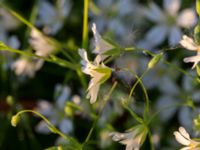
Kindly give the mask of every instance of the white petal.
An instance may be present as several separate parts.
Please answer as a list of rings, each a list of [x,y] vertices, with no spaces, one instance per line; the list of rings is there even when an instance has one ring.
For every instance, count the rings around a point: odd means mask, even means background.
[[[195,55],[197,56],[193,56],[184,58],[184,60],[183,60],[185,63],[192,62],[194,63],[194,66],[193,64],[192,69],[194,69],[196,65],[197,65],[200,60],[200,55]]]
[[[177,19],[177,24],[182,27],[187,28],[193,27],[196,23],[197,22],[197,18],[195,14],[194,10],[190,9],[185,9],[185,10],[181,12]]]
[[[185,138],[190,139],[190,137],[188,133],[185,129],[186,128],[181,127],[180,126],[179,131]]]
[[[183,35],[183,39],[179,42],[181,45],[189,50],[195,51],[199,48],[198,47],[195,43],[193,39],[185,35]]]
[[[148,19],[151,19],[149,20],[159,23],[164,21],[162,20],[166,18],[165,17],[163,13],[159,7],[154,3],[152,2],[151,4],[150,2],[149,9],[144,12],[144,13]]]
[[[179,149],[181,150],[191,150],[191,148],[189,147],[185,147],[183,148]],[[195,149],[194,148],[194,150],[195,150]]]
[[[169,37],[169,44],[172,46],[176,46],[174,45],[178,44],[181,39],[182,33],[180,29],[177,27],[176,26],[172,27],[172,29],[170,30]]]
[[[175,137],[178,142],[183,145],[187,145],[186,146],[190,144],[190,141],[184,137],[178,132],[176,132],[178,131],[174,132]]]
[[[51,116],[52,112],[53,111],[51,111],[53,107],[51,103],[45,100],[41,100],[37,103],[37,107],[36,110],[40,112],[42,115],[47,116],[45,117]]]
[[[92,29],[95,40],[95,49],[92,51],[96,54],[102,54],[108,50],[112,49],[115,47],[103,39],[102,38],[98,32],[96,28],[96,24],[93,24]],[[106,58],[105,57],[104,57],[103,56],[101,61],[104,61],[102,60]]]
[[[154,27],[147,33],[146,38],[146,40],[150,42],[151,44],[155,46],[160,44],[165,40],[168,30],[168,28],[167,27],[162,25],[159,25]]]
[[[175,16],[177,13],[180,7],[180,0],[164,0],[164,7],[168,14],[172,15],[170,16]]]
[[[89,87],[90,87],[88,90],[87,98],[90,98],[90,102],[92,105],[95,101],[96,103],[98,92],[99,92],[100,84],[98,83],[95,84],[91,81],[94,80],[94,79],[95,78],[91,79]]]

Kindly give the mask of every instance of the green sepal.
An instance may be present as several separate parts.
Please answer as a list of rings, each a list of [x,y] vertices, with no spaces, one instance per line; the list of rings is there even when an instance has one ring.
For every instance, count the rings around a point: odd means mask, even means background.
[[[114,56],[119,55],[120,55],[121,51],[121,49],[117,47],[114,48],[109,50],[107,50],[107,51],[103,53],[103,55],[107,55],[111,56],[116,55]]]
[[[93,69],[96,71],[102,74],[103,74],[103,76],[99,82],[101,85],[103,83],[110,78],[112,70],[110,68],[106,67],[104,68],[99,68]]]

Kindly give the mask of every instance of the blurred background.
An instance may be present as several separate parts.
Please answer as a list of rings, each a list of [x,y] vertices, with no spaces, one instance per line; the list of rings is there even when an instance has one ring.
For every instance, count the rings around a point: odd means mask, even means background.
[[[127,97],[133,84],[137,81],[131,74],[121,70],[114,72],[111,78],[106,83],[102,85],[98,101],[93,105],[89,105],[89,100],[85,98],[86,91],[89,77],[67,68],[48,62],[41,62],[30,57],[22,56],[16,53],[11,53],[7,51],[0,51],[0,149],[5,150],[38,150],[47,148],[65,142],[62,138],[57,135],[50,132],[44,121],[40,118],[32,114],[26,114],[22,116],[20,122],[16,128],[12,127],[10,121],[12,116],[17,112],[23,109],[29,109],[38,111],[49,119],[58,129],[64,133],[74,137],[80,142],[84,141],[90,129],[94,119],[94,115],[102,104],[101,100],[111,87],[114,81],[118,81],[118,85],[105,108],[98,122],[93,135],[91,143],[86,149],[105,150],[123,149],[124,146],[112,141],[108,134],[114,130],[123,132],[137,123],[123,107],[121,103],[122,99]],[[170,62],[161,61],[143,77],[143,82],[148,92],[150,99],[151,114],[163,109],[159,115],[155,117],[150,126],[152,131],[153,142],[156,149],[163,150],[177,149],[179,146],[175,140],[173,133],[179,126],[183,126],[189,131],[192,136],[198,136],[200,125],[199,111],[200,97],[198,77],[196,70],[191,70],[192,64],[184,64],[182,59],[193,54],[185,50],[179,45],[182,35],[186,34],[191,37],[193,36],[193,30],[198,20],[195,11],[195,2],[188,0],[163,0],[159,1],[153,0],[91,0],[89,3],[89,39],[88,50],[90,59],[95,57],[91,50],[95,47],[93,36],[91,31],[92,23],[96,23],[97,29],[103,38],[111,40],[122,47],[138,47],[147,49],[154,53],[164,50],[164,60]],[[44,35],[43,38],[50,38],[56,40],[63,48],[58,50],[67,52],[75,61],[73,62],[79,65],[80,59],[78,55],[78,50],[81,46],[82,40],[83,16],[83,0],[22,0],[18,1],[14,0],[1,0],[0,15],[0,40],[12,48],[19,49],[23,51],[33,52],[37,51],[37,46],[41,44],[40,40],[31,33],[31,29],[18,18],[10,13],[7,8],[11,9],[22,16],[41,31]],[[122,53],[118,57],[109,62],[109,66],[115,68],[127,68],[134,71],[139,77],[144,72],[151,57],[139,51]],[[129,107],[141,116],[145,103],[144,94],[139,84],[133,94]],[[141,149],[148,149],[150,144],[147,139]],[[55,55],[61,58],[65,59],[62,52],[58,51]],[[46,45],[42,46],[43,49],[48,49]],[[26,63],[18,60],[26,59]],[[86,84],[81,82],[82,77]],[[17,61],[20,65],[16,67]],[[33,43],[34,39],[36,44]]]

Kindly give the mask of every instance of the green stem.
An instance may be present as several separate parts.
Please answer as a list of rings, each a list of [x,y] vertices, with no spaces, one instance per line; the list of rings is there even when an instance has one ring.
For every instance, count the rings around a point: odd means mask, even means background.
[[[88,142],[90,139],[96,125],[102,113],[104,108],[107,103],[107,102],[109,99],[112,93],[116,87],[117,83],[118,82],[114,82],[114,85],[113,83],[112,87],[108,93],[104,98],[104,102],[101,108],[100,109],[98,116],[94,119],[96,120],[94,121],[92,126],[87,136],[83,145],[84,146],[87,142],[88,144]]]
[[[78,76],[79,76],[79,78],[84,89],[87,89],[87,85],[85,77],[79,67],[76,71]]]
[[[70,140],[71,138],[66,135],[62,133],[55,127],[54,126],[48,119],[38,112],[31,110],[23,110],[19,112],[14,116],[18,116],[24,113],[31,112],[29,113],[33,113],[42,118],[53,131],[58,134],[65,139],[66,139]]]
[[[83,37],[82,42],[82,48],[87,49],[88,41],[88,12],[89,4],[89,0],[84,0],[84,6],[83,15],[84,13],[83,18],[83,32],[82,39]]]
[[[137,80],[134,85],[132,86],[131,91],[130,90],[129,97],[128,97],[128,100],[130,100],[133,93],[138,83],[141,83],[141,80],[145,75],[149,71],[147,70],[141,75],[141,77],[138,78],[138,76],[137,76]],[[150,103],[148,102],[148,103]],[[146,92],[145,92],[146,93]],[[149,105],[149,104],[148,105]]]
[[[148,135],[151,147],[151,150],[155,150],[153,141],[151,132],[149,128],[148,129]]]
[[[57,64],[63,67],[69,68],[73,70],[77,70],[77,68],[80,68],[80,65],[76,64],[74,64],[66,60],[61,59],[55,56],[54,55],[50,56],[50,58],[39,56],[29,52],[25,52],[21,50],[16,49],[9,47],[4,44],[0,42],[0,51],[3,50],[1,51],[5,51],[5,50],[10,52],[17,53],[21,55],[23,55],[27,57],[34,57],[36,58],[45,60],[45,61]]]
[[[142,124],[143,124],[143,119],[140,117],[132,110],[126,105],[123,105],[123,106],[130,114],[136,121]]]
[[[137,82],[133,86],[131,90],[133,90],[131,92],[133,92],[137,84],[140,83],[141,86],[143,90],[145,97],[146,104],[144,112],[144,116],[145,118],[149,116],[146,115],[148,115],[150,107],[150,103],[149,105],[150,102],[148,94],[146,89],[141,79],[145,76],[144,75],[149,71],[147,70],[143,73],[141,77],[140,77],[133,71],[126,68],[123,70],[130,72],[137,80]],[[130,100],[130,96],[133,94],[131,93],[129,94],[129,98]]]
[[[184,70],[179,67],[178,67],[175,65],[174,65],[170,62],[166,60],[163,60],[164,63],[174,68],[180,72],[186,75],[199,82],[198,78],[195,77],[190,74]],[[155,56],[155,54],[148,50],[142,48],[132,47],[127,47],[129,48],[124,48],[125,51],[131,51],[140,50],[149,55],[153,57]],[[170,49],[166,49],[162,50],[166,52],[167,50],[171,50],[171,48]],[[176,48],[178,48],[177,46]]]

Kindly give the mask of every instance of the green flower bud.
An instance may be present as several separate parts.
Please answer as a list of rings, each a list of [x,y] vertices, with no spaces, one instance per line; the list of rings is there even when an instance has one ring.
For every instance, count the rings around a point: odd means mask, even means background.
[[[152,58],[148,64],[148,69],[151,69],[159,62],[163,55],[163,53],[158,53],[160,54],[157,54]]]
[[[11,106],[14,104],[13,97],[9,95],[8,97],[7,95],[6,102]]]
[[[18,123],[20,120],[20,119],[19,115],[14,115],[13,117],[12,115],[11,124],[13,127],[16,127]]]

